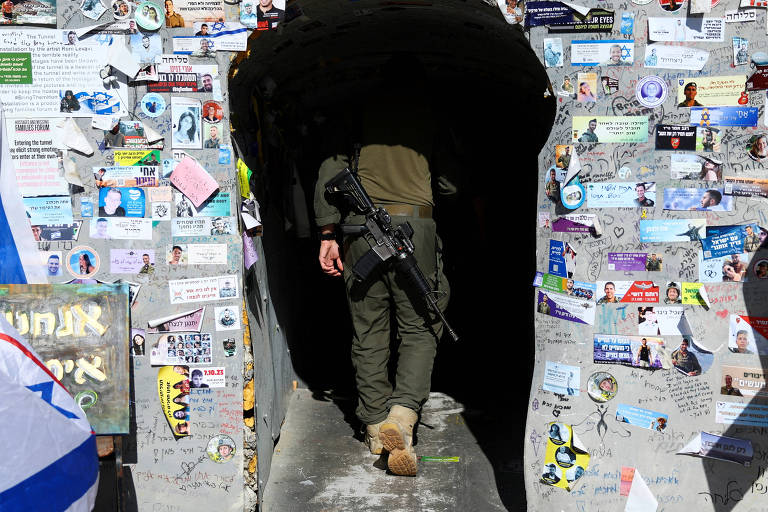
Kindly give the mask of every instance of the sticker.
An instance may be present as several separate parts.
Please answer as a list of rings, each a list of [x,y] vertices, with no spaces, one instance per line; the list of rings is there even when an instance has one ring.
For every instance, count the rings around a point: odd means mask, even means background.
[[[558,95],[563,96],[570,96],[575,94],[574,87],[569,76],[565,76],[558,92]]]
[[[147,190],[150,201],[155,202],[168,202],[172,201],[172,188],[167,186],[157,187],[151,188]]]
[[[749,397],[753,399],[768,400],[768,383],[766,380],[766,371],[761,367],[742,367],[722,365],[721,370],[722,379],[721,382],[720,394],[730,396]]]
[[[748,467],[753,459],[754,451],[750,440],[736,438],[723,436],[706,432],[702,432],[699,434],[695,434],[694,438],[676,453],[706,458],[710,458],[738,463]]]
[[[663,242],[683,242],[700,241],[704,236],[706,224],[706,219],[661,219],[657,220],[639,220],[640,240],[641,243]]]
[[[644,116],[572,116],[572,140],[584,143],[595,143],[602,142],[606,143],[625,142],[647,142],[648,134],[648,118]]]
[[[737,106],[744,90],[744,75],[727,76],[686,78],[677,79],[678,90],[677,97],[678,107],[725,106]],[[691,124],[695,124],[692,118]]]
[[[562,488],[570,492],[574,482],[583,476],[589,464],[590,456],[570,425],[552,422],[547,427],[549,432],[540,482],[548,485]]]
[[[210,123],[218,123],[223,119],[224,111],[223,107],[219,103],[212,101],[208,101],[203,104],[203,121]]]
[[[571,245],[567,242],[555,240],[550,240],[549,251],[549,274],[560,277],[568,278],[572,278],[576,263],[576,258],[577,254]]]
[[[203,318],[205,313],[205,306],[194,310],[177,313],[163,317],[148,320],[148,327],[147,332],[152,333],[164,333],[188,331],[193,331],[200,332]]]
[[[587,394],[594,402],[603,403],[610,401],[615,397],[618,391],[618,384],[615,378],[608,372],[595,372],[587,379]]]
[[[589,208],[645,207],[654,207],[656,199],[656,186],[655,182],[642,182],[638,183],[589,183],[587,186],[587,199]]]
[[[661,124],[656,126],[655,145],[655,150],[675,150],[694,151],[696,147],[696,136],[697,130],[694,126],[676,125],[669,125]]]
[[[157,93],[149,92],[142,97],[141,104],[142,112],[150,118],[154,118],[158,117],[164,113],[166,109],[166,102],[163,96]]]
[[[614,78],[605,76],[601,76],[600,81],[601,79],[602,90],[604,95],[609,95],[613,94],[619,90],[619,80]]]
[[[647,254],[645,253],[608,253],[608,271],[661,271],[663,267],[663,261],[660,254],[656,253]]]
[[[240,321],[238,313],[237,315],[238,308],[234,306],[215,307],[216,331],[235,330],[240,329]]]
[[[548,26],[550,33],[597,32],[609,33],[613,30],[614,18],[614,12],[598,8],[588,8],[560,2],[546,1],[525,2],[525,27]],[[576,11],[575,7],[581,8]]]
[[[621,16],[620,29],[620,34],[630,36],[633,34],[634,25],[635,13],[630,11],[624,11]]]
[[[733,424],[740,425],[746,425],[760,427],[768,427],[768,406],[735,402],[720,402],[719,400],[716,404],[716,423],[729,425]]]
[[[700,126],[696,128],[696,151],[701,151],[706,153],[717,152],[721,152],[721,131],[719,128],[710,126]]]
[[[235,338],[227,338],[222,341],[223,350],[224,350],[225,357],[231,357],[236,355],[236,342]]]
[[[222,128],[216,124],[204,123],[203,125],[204,131],[203,135],[204,139],[203,148],[206,149],[218,149],[222,143],[221,132]]]
[[[752,59],[752,64],[755,69],[754,73],[746,80],[746,90],[751,91],[768,89],[768,65],[765,65],[765,61],[760,61],[764,64],[760,65],[756,64],[755,56],[761,52],[756,52]]]
[[[595,334],[593,340],[593,361],[597,364],[610,363],[648,369],[669,369],[671,364],[663,339],[650,336],[631,336]]]
[[[238,280],[236,276],[217,276],[210,277],[175,280],[168,280],[170,300],[171,304],[199,302],[204,301],[209,301],[232,298],[239,298]]]
[[[155,187],[159,181],[158,175],[159,171],[158,167],[149,165],[143,166],[135,165],[133,166],[103,167],[92,167],[95,184],[97,188],[112,187]],[[118,189],[122,193],[122,189]]]
[[[677,153],[670,155],[670,177],[673,179],[688,179],[708,181],[722,181],[722,168],[723,162],[711,156]]]
[[[155,253],[153,249],[138,250],[130,249],[110,249],[110,273],[117,274],[154,274],[155,268]]]
[[[666,210],[674,210],[683,211],[687,210],[700,211],[731,211],[733,207],[732,197],[723,195],[723,189],[709,188],[665,188],[663,208]]]
[[[588,300],[594,300],[596,289],[596,285],[592,283],[577,281],[569,278],[565,278],[537,272],[536,278],[534,280],[534,286],[540,287],[544,290],[567,295]]]
[[[135,20],[139,26],[141,28],[148,31],[155,31],[165,24],[165,16],[163,8],[149,1],[145,1],[140,3],[136,9]]]
[[[551,228],[553,232],[585,233],[589,233],[595,236],[600,236],[602,232],[599,221],[598,216],[594,214],[567,214],[558,218],[552,223]]]
[[[246,27],[236,22],[217,22],[209,23],[200,22],[196,22],[193,27],[194,35],[198,37],[206,37],[213,40],[215,47],[221,51],[243,51],[247,50],[247,44],[248,32]],[[211,14],[206,12],[206,19],[211,20]],[[193,4],[195,0],[188,0]],[[222,15],[219,19],[223,19],[223,11]]]
[[[537,312],[546,315],[561,319],[583,324],[594,325],[595,305],[593,301],[556,293],[548,294],[538,290],[537,303]]]
[[[580,374],[580,367],[576,366],[571,366],[547,361],[546,364],[542,389],[558,394],[566,396],[579,396]]]
[[[115,20],[122,20],[126,19],[131,16],[132,10],[132,4],[125,0],[112,0],[112,9]]]
[[[617,421],[644,428],[661,432],[668,426],[668,415],[663,413],[624,404],[618,404],[616,414]]]
[[[80,213],[82,217],[87,218],[93,217],[94,206],[91,198],[82,196],[80,199],[81,204],[80,207]]]
[[[131,356],[145,356],[145,348],[146,334],[145,330],[132,328],[131,331]]]
[[[616,303],[659,302],[659,287],[650,281],[597,281],[596,288],[603,291],[596,304]]]
[[[64,196],[60,197],[26,197],[22,198],[27,217],[31,225],[49,225],[72,224],[73,220],[71,200],[70,196]]]
[[[114,150],[114,159],[116,166],[158,166],[162,165],[160,151],[156,150],[130,149],[126,150]]]
[[[205,367],[192,370],[190,380],[190,386],[192,389],[219,388],[225,387],[225,367]]]
[[[691,18],[690,22],[685,18],[674,18],[648,17],[648,40],[656,42],[723,42],[725,35],[725,21],[721,18]]]
[[[163,51],[161,35],[157,33],[148,33],[138,32],[130,36],[130,41],[131,53],[135,60],[140,64],[147,65],[151,65],[155,63],[157,57],[161,55]]]
[[[632,66],[634,59],[634,40],[605,40],[601,41],[585,40],[571,40],[571,65],[578,66],[596,66],[600,65],[609,66]]]
[[[210,364],[212,359],[211,346],[211,337],[210,333],[197,333],[193,334],[162,334],[154,344],[150,353],[152,365],[163,364],[183,364],[187,365],[206,364]]]
[[[186,366],[178,365],[174,366],[164,366],[158,370],[157,384],[161,407],[175,438],[186,437],[190,435],[189,410],[189,397],[190,383],[188,378],[190,369]]]
[[[35,241],[76,241],[78,238],[80,227],[83,221],[76,221],[75,223],[62,225],[32,225],[31,230]]]
[[[56,277],[62,275],[62,267],[61,265],[62,251],[39,251],[41,264],[46,270],[46,275],[50,277]]]
[[[199,149],[202,147],[201,136],[201,106],[199,101],[186,98],[173,96],[171,103],[173,126],[172,146],[175,150],[177,148],[186,149],[184,148]]]
[[[699,280],[703,282],[743,282],[749,280],[747,273],[747,266],[750,264],[751,254],[747,253],[733,254],[715,258],[703,259],[703,251],[698,251]]]
[[[661,306],[659,307],[638,307],[638,334],[642,336],[671,335],[690,335],[689,328],[687,321],[683,322],[684,308],[681,306]]]
[[[83,15],[89,19],[96,20],[101,17],[106,10],[106,7],[98,0],[82,0],[80,4],[80,10]]]
[[[597,84],[597,74],[592,72],[583,73],[579,72],[577,75],[578,88],[577,93],[577,101],[582,102],[596,102]]]
[[[673,46],[657,43],[646,45],[644,67],[651,68],[677,69],[694,70],[698,71],[702,69],[708,60],[709,56],[709,52],[701,49],[678,46]]]
[[[748,53],[749,42],[747,39],[740,37],[732,37],[733,59],[733,65],[735,66],[749,64],[749,51]]]
[[[543,53],[545,66],[548,68],[551,67],[563,67],[563,53],[562,38],[544,38],[544,51]]]
[[[690,337],[684,337],[681,341],[680,346],[671,353],[672,364],[678,371],[687,376],[698,376],[707,371],[711,366],[713,362],[714,356],[711,352],[704,350],[696,345]]]
[[[659,6],[664,10],[668,12],[676,12],[681,9],[685,3],[685,0],[658,0]]]
[[[669,304],[679,303],[693,305],[709,306],[707,299],[706,289],[704,288],[702,283],[690,282],[680,282],[682,283],[668,282],[664,303]]]
[[[84,411],[87,410],[93,406],[98,402],[98,397],[97,393],[91,390],[87,390],[76,393],[78,394],[75,397],[75,401]]]
[[[758,117],[759,113],[757,107],[693,107],[690,111],[690,125],[706,126],[756,127],[758,122]]]
[[[100,264],[100,259],[98,254],[95,249],[84,245],[74,247],[69,253],[67,257],[66,264],[68,272],[72,275],[79,278],[90,278],[98,272]]]
[[[739,354],[757,354],[764,355],[768,354],[768,317],[761,317],[742,315],[731,315],[729,326],[729,338],[728,347],[731,352]]]
[[[152,220],[143,218],[95,217],[90,220],[90,237],[94,239],[119,239],[142,240],[152,240]]]
[[[198,217],[194,218],[176,218],[172,219],[171,231],[173,237],[196,236],[219,236],[237,234],[237,223],[235,217]]]
[[[173,36],[172,42],[174,54],[189,55],[194,57],[209,58],[215,57],[217,49],[217,41],[210,37],[180,36]]]
[[[763,133],[750,137],[747,147],[748,151],[748,156],[755,161],[764,161],[768,156],[768,134]]]
[[[637,83],[636,90],[636,97],[641,104],[650,108],[654,108],[664,103],[667,96],[668,90],[666,82],[657,76],[650,75],[643,78]]]
[[[143,189],[135,187],[104,187],[99,190],[99,217],[144,217],[145,213],[145,194]]]
[[[759,227],[755,224],[750,225],[707,227],[707,236],[701,240],[703,255],[704,259],[717,258],[724,256],[746,252],[754,252],[760,247],[761,243],[759,236]]]
[[[743,197],[759,197],[768,198],[768,179],[748,178],[744,178],[733,176],[724,176],[725,183],[724,188],[724,194]]]
[[[236,452],[236,443],[232,438],[226,435],[221,434],[213,437],[208,442],[206,450],[209,458],[214,462],[221,464],[228,462],[233,458]]]
[[[757,11],[753,9],[748,10],[726,10],[724,14],[726,24],[727,23],[738,23],[756,21]]]
[[[560,190],[560,200],[563,205],[564,206],[569,209],[577,209],[583,204],[586,199],[586,191],[583,185],[582,185],[578,176],[576,176],[565,186]]]

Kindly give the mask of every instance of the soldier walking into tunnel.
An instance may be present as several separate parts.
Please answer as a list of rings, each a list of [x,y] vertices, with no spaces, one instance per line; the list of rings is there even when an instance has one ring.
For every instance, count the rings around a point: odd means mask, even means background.
[[[417,461],[413,446],[413,433],[421,408],[428,398],[436,349],[443,329],[441,321],[427,309],[392,266],[379,265],[366,280],[356,280],[352,271],[354,264],[371,249],[365,236],[353,235],[344,237],[343,256],[336,238],[342,215],[325,194],[324,184],[346,166],[345,158],[337,156],[328,159],[321,165],[315,196],[316,223],[320,228],[319,262],[324,273],[331,276],[343,276],[353,324],[352,357],[358,393],[357,416],[366,427],[365,440],[372,454],[387,453],[387,465],[394,474],[411,476],[417,473]],[[434,128],[421,65],[414,58],[400,55],[392,58],[385,66],[382,94],[373,94],[362,115],[362,146],[359,158],[359,179],[375,204],[385,208],[392,218],[393,226],[409,222],[413,228],[412,240],[418,264],[432,289],[442,293],[437,305],[443,310],[447,307],[449,287],[442,270],[441,245],[432,216],[433,199],[429,161]],[[396,336],[399,343],[394,383],[389,379],[390,340]],[[355,214],[344,217],[344,224],[361,224],[365,220]],[[391,313],[397,325],[391,326]]]

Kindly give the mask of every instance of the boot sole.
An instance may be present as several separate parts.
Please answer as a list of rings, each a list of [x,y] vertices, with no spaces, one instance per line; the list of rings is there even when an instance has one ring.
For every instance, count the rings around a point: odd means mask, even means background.
[[[403,431],[397,423],[384,423],[379,430],[379,438],[381,441],[384,449],[391,453],[395,450],[405,450],[405,443]]]
[[[396,448],[389,453],[387,463],[389,470],[396,475],[405,476],[415,476],[417,473],[417,463],[415,454],[406,450]]]

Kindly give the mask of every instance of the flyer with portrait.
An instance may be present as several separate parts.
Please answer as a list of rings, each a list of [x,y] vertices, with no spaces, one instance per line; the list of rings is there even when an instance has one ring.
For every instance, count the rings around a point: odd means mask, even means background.
[[[670,369],[672,364],[663,339],[651,336],[635,336],[595,334],[593,340],[593,362],[597,364],[620,364],[637,368],[654,369]]]
[[[677,102],[681,107],[686,106],[694,107],[711,106],[738,106],[744,90],[744,85],[745,79],[744,75],[732,75],[730,76],[700,77],[692,78],[681,78],[677,80],[678,91],[677,94]],[[686,87],[690,91],[690,84],[694,84],[695,92],[692,99],[695,103],[688,105],[683,103],[689,99],[690,93],[686,93]]]
[[[648,142],[648,116],[572,116],[572,138],[573,142],[593,143]]]
[[[617,421],[659,432],[663,432],[668,425],[668,415],[664,413],[624,404],[618,404],[616,414]]]
[[[760,317],[744,315],[730,315],[728,348],[731,352],[739,354],[757,354],[764,355],[768,354],[768,317]]]
[[[178,365],[176,366],[163,366],[158,371],[157,384],[161,407],[175,438],[186,437],[190,435],[189,406],[189,392],[190,388],[189,375],[189,367]]]
[[[589,465],[590,456],[585,447],[569,424],[558,422],[553,422],[547,425],[548,435],[540,483],[561,488],[570,492],[574,486],[574,482],[583,476]]]
[[[598,292],[598,299],[597,304],[614,303],[658,303],[659,299],[659,286],[650,281],[598,281],[596,285]]]
[[[576,66],[631,66],[634,61],[634,40],[571,40],[571,65]]]

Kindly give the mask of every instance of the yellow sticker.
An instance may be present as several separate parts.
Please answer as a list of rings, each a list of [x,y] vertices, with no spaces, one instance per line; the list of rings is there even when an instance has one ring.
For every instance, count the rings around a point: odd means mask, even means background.
[[[236,168],[237,166],[237,176],[240,192],[242,197],[246,199],[250,198],[250,191],[249,182],[251,174],[251,170],[247,166],[242,160],[243,159],[238,158]]]
[[[558,422],[548,423],[548,436],[544,462],[540,480],[544,484],[562,488],[570,492],[574,482],[583,476],[589,465],[590,457],[573,432],[571,425]]]

